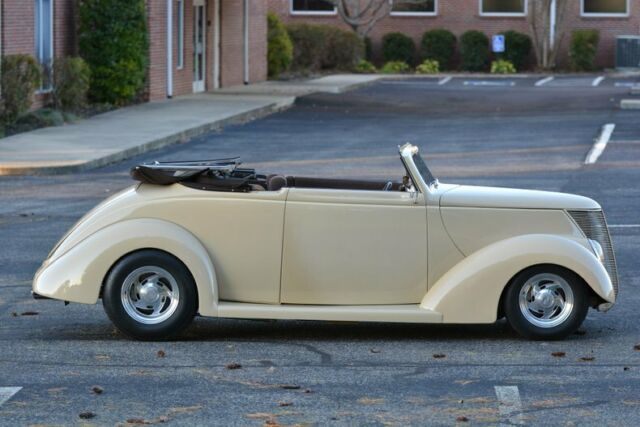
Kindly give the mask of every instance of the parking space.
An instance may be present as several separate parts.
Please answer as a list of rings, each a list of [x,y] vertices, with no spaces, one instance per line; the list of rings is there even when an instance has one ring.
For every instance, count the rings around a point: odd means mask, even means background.
[[[0,369],[0,425],[73,425],[85,422],[79,415],[88,413],[94,425],[169,423],[173,425],[265,425],[452,425],[465,419],[472,425],[552,424],[585,425],[623,425],[638,417],[640,382],[640,352],[633,347],[639,343],[640,266],[636,260],[640,245],[640,185],[640,120],[637,112],[620,110],[616,99],[627,90],[608,78],[593,87],[586,78],[567,86],[535,85],[543,77],[499,79],[516,85],[490,86],[463,82],[490,80],[455,77],[441,84],[442,78],[419,78],[384,82],[344,94],[319,94],[301,98],[292,109],[264,119],[207,134],[195,140],[94,171],[75,175],[0,178]],[[502,321],[489,325],[404,325],[283,321],[275,322],[197,319],[182,341],[161,343],[129,341],[114,330],[101,307],[31,300],[28,291],[33,273],[57,239],[83,214],[105,197],[132,183],[127,170],[141,161],[200,159],[241,155],[246,165],[270,172],[323,176],[397,178],[402,174],[395,148],[406,141],[417,143],[440,181],[572,192],[595,198],[607,213],[618,260],[621,294],[617,306],[607,314],[591,312],[579,333],[560,343],[523,341]],[[608,145],[596,163],[584,166],[584,159],[605,123],[616,123]]]

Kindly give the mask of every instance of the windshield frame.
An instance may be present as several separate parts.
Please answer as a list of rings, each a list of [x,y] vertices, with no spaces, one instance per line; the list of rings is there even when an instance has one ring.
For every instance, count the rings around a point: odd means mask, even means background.
[[[434,177],[423,158],[420,156],[418,147],[417,147],[408,143],[398,148],[402,163],[405,167],[407,173],[411,178],[415,187],[417,187],[422,193],[430,192],[438,186],[438,180]]]

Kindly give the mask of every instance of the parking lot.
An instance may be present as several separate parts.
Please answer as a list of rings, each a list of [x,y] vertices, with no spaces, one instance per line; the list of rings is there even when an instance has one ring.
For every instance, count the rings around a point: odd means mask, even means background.
[[[112,425],[116,424],[223,425],[496,425],[500,424],[633,425],[640,415],[640,346],[639,297],[640,199],[640,112],[618,108],[635,79],[590,76],[481,79],[476,77],[391,79],[346,94],[319,94],[300,98],[292,109],[94,171],[72,175],[0,178],[0,425]],[[183,340],[163,343],[132,342],[115,331],[100,306],[86,306],[50,301],[34,301],[29,294],[31,277],[52,246],[78,218],[105,197],[132,183],[127,171],[141,161],[199,159],[241,155],[247,166],[295,175],[377,178],[399,178],[402,172],[396,146],[408,141],[417,144],[440,181],[570,192],[592,197],[602,204],[611,228],[620,276],[620,300],[608,314],[591,311],[578,334],[561,342],[532,342],[521,339],[503,320],[492,325],[458,326],[196,319]],[[605,124],[615,125],[604,151],[593,165],[583,163]]]

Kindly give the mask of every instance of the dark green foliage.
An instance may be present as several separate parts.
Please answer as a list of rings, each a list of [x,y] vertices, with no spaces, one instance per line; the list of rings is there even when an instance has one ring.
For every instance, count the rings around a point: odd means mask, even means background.
[[[448,30],[444,29],[434,29],[424,33],[421,44],[421,55],[423,59],[427,59],[436,60],[440,66],[440,70],[444,70],[451,69],[452,61],[455,52],[456,42],[456,36]]]
[[[90,69],[83,59],[78,57],[56,58],[53,68],[53,84],[52,99],[54,107],[66,111],[78,111],[85,107],[90,83]]]
[[[489,64],[489,39],[484,33],[475,30],[471,30],[464,33],[461,37],[460,42],[461,68],[466,71],[486,71]]]
[[[386,33],[382,39],[382,44],[383,58],[385,62],[398,61],[404,62],[410,65],[415,63],[415,57],[416,49],[415,44],[412,38],[400,32]]]
[[[286,28],[274,12],[267,15],[268,23],[268,75],[273,78],[277,77],[283,72],[288,70],[293,59],[293,45]]]
[[[526,34],[511,30],[504,33],[505,39],[505,51],[503,54],[499,55],[500,59],[506,60],[512,63],[515,68],[519,71],[523,69],[530,54],[532,47],[532,42],[530,37]]]
[[[148,40],[145,0],[79,0],[79,46],[81,55],[90,67],[91,73],[89,96],[92,101],[123,105],[135,101],[142,93],[145,87],[148,62]]]
[[[28,55],[9,55],[2,58],[2,63],[0,71],[0,82],[2,89],[2,95],[0,98],[0,124],[8,125],[13,123],[18,117],[29,109],[31,105],[33,96],[41,81],[42,75],[40,67],[34,58]]]
[[[599,42],[599,34],[598,30],[593,29],[573,30],[569,53],[572,67],[575,71],[590,71],[595,68],[594,64]]]
[[[365,50],[365,55],[364,59],[368,61],[371,61],[373,56],[373,44],[371,38],[367,36],[367,37],[364,38]]]
[[[334,68],[348,70],[352,70],[364,56],[364,43],[355,33],[330,26],[305,24],[288,24],[287,29],[293,45],[293,68],[297,70],[305,70],[316,71],[322,69],[330,69]]]

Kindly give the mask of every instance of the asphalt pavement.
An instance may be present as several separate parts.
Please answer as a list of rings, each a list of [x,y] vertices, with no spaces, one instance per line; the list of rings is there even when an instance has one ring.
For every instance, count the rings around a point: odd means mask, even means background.
[[[138,424],[255,426],[268,425],[637,425],[640,418],[640,352],[639,291],[640,204],[640,112],[619,109],[619,99],[628,96],[627,80],[606,79],[597,85],[537,85],[541,78],[520,79],[513,85],[466,84],[457,78],[442,85],[427,78],[403,82],[385,81],[346,94],[318,94],[299,98],[292,109],[246,124],[207,134],[194,140],[87,173],[32,177],[0,177],[0,425],[133,425]],[[572,192],[592,197],[602,204],[610,224],[620,272],[620,302],[607,314],[591,311],[579,333],[560,342],[533,342],[522,339],[502,321],[492,325],[458,326],[281,321],[247,321],[198,318],[180,341],[159,343],[132,342],[116,332],[100,307],[30,299],[30,278],[53,245],[78,218],[105,197],[132,183],[127,170],[139,161],[196,159],[241,155],[247,164],[268,171],[317,176],[399,177],[402,171],[395,147],[407,141],[417,143],[440,181]],[[604,123],[617,125],[605,150],[594,165],[582,164]]]

